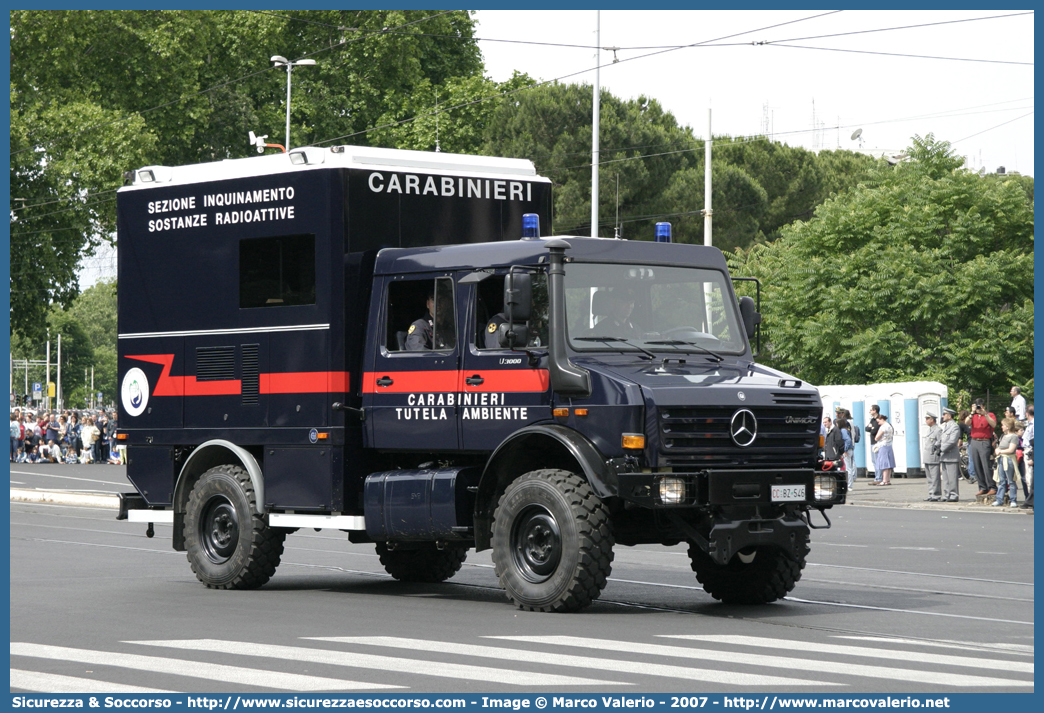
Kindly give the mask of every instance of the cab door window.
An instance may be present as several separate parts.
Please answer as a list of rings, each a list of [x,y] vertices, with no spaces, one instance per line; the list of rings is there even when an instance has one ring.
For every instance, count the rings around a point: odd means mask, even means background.
[[[475,309],[476,319],[476,332],[474,344],[477,349],[505,349],[499,345],[498,334],[500,325],[506,322],[506,314],[503,302],[504,275],[494,275],[477,284]],[[528,334],[527,347],[539,347],[548,345],[548,304],[546,275],[539,273],[532,276],[532,296],[533,300],[531,317],[527,325]]]
[[[393,282],[388,288],[387,317],[384,346],[387,352],[429,352],[451,351],[456,345],[456,314],[454,302],[453,281],[449,278]]]

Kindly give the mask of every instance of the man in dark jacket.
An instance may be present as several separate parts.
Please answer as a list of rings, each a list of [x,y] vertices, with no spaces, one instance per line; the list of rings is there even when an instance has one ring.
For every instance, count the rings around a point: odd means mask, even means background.
[[[841,460],[844,452],[843,438],[839,430],[829,417],[825,417],[823,421],[823,425],[826,431],[824,438],[824,456],[826,460],[837,461]]]

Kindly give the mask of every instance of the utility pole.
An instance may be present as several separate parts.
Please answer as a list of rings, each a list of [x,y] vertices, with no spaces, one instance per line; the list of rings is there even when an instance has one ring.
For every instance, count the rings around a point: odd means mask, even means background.
[[[46,369],[44,389],[44,404],[45,410],[50,410],[50,394],[49,390],[50,378],[50,350],[49,329],[48,331],[48,337],[46,345]]]
[[[600,82],[600,11],[596,11],[596,62],[593,101],[592,154],[592,183],[591,206],[591,237],[598,237],[598,227],[599,165]]]
[[[63,402],[61,386],[61,336],[59,332],[57,340],[57,365],[56,388],[56,409],[61,410],[63,406]]]
[[[712,145],[711,122],[711,109],[708,107],[707,136],[705,143],[705,207],[703,211],[704,217],[704,246],[712,246],[712,185],[711,162]]]

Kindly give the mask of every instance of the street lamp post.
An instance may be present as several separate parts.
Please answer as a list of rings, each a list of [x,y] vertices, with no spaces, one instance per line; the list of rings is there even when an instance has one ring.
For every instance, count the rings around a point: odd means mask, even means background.
[[[290,147],[290,113],[291,91],[291,75],[293,66],[308,66],[317,64],[314,59],[303,59],[295,61],[291,61],[282,56],[277,55],[270,58],[271,66],[285,66],[287,71],[287,88],[286,111],[286,134],[285,145],[287,152]]]

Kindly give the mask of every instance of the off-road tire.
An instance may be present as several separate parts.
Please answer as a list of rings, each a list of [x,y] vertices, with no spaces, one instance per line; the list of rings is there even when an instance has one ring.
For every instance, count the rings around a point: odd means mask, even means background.
[[[535,611],[574,612],[590,605],[600,594],[611,571],[613,538],[608,510],[582,477],[567,471],[546,469],[526,473],[508,485],[496,508],[492,531],[493,562],[496,574],[510,601],[520,608]]]
[[[467,555],[468,548],[460,545],[447,545],[440,551],[434,543],[425,543],[419,547],[408,549],[389,549],[385,543],[376,543],[376,551],[385,570],[395,579],[405,582],[436,583],[449,579],[459,571]]]
[[[255,509],[256,493],[244,468],[232,465],[220,465],[206,471],[195,484],[191,492],[184,520],[184,535],[188,561],[197,578],[210,589],[253,589],[262,586],[273,576],[282,554],[286,530],[269,528]]]
[[[786,596],[795,586],[805,565],[805,555],[796,560],[789,557],[777,548],[757,548],[754,560],[746,565],[737,554],[725,565],[718,564],[697,545],[690,543],[688,553],[697,581],[703,585],[704,590],[716,599],[726,604],[763,604],[773,602]]]

